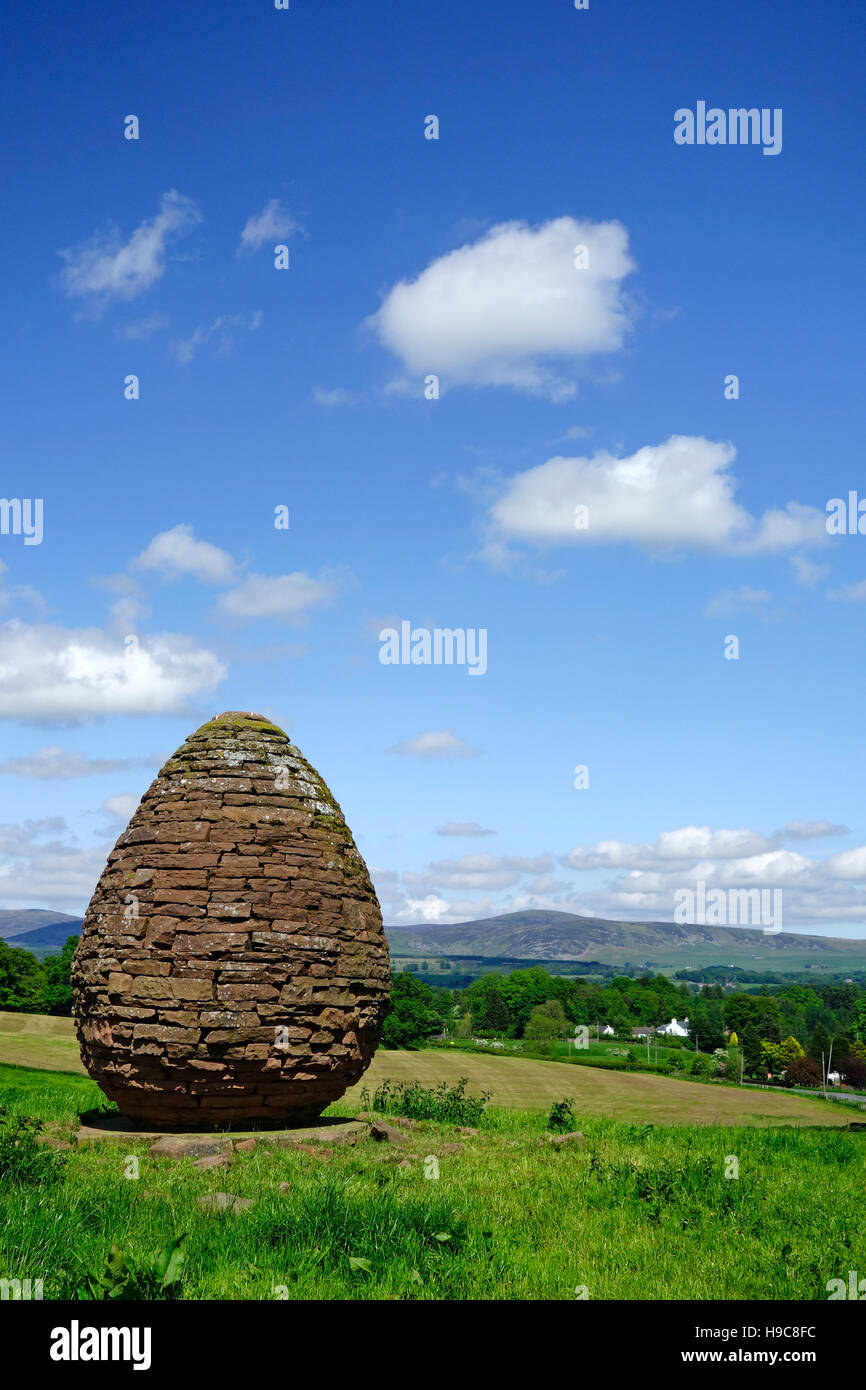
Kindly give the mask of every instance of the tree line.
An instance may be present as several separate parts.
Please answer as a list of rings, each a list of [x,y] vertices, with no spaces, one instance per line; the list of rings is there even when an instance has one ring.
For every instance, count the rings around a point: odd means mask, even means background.
[[[855,982],[813,982],[760,987],[759,992],[727,991],[720,983],[697,988],[695,984],[661,975],[617,977],[606,983],[553,975],[542,965],[505,973],[489,972],[462,989],[437,988],[408,971],[395,976],[384,1040],[386,1047],[418,1046],[437,1033],[547,1041],[572,1035],[576,1026],[611,1026],[617,1036],[631,1039],[633,1027],[657,1027],[673,1018],[688,1019],[689,1046],[708,1054],[739,1048],[744,1076],[761,1079],[783,1073],[805,1085],[819,1085],[830,1067],[843,1069],[842,1079],[858,1088],[866,1084],[866,988]]]

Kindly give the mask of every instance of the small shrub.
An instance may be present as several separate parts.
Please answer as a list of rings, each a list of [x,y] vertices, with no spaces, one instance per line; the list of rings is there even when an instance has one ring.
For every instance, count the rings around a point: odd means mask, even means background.
[[[62,1156],[39,1143],[38,1138],[43,1128],[41,1121],[22,1116],[10,1115],[0,1109],[0,1186],[28,1186],[55,1181],[63,1172],[64,1162]]]
[[[857,1090],[866,1089],[866,1063],[856,1056],[848,1055],[840,1058],[836,1068],[843,1083]]]
[[[451,1124],[477,1127],[484,1117],[484,1110],[490,1099],[491,1092],[483,1092],[479,1098],[465,1094],[468,1078],[462,1077],[452,1087],[443,1081],[434,1088],[425,1087],[418,1082],[393,1082],[386,1080],[380,1083],[371,1097],[366,1087],[361,1092],[362,1107],[386,1113],[396,1114],[415,1119],[430,1119]]]
[[[788,1066],[785,1075],[785,1082],[787,1086],[808,1087],[819,1087],[821,1083],[821,1075],[819,1067],[810,1057],[795,1058]]]
[[[547,1121],[546,1128],[552,1131],[565,1133],[570,1131],[574,1128],[575,1120],[571,1099],[565,1099],[552,1105]]]
[[[170,1300],[182,1297],[181,1287],[186,1257],[182,1247],[186,1234],[181,1234],[148,1261],[131,1265],[117,1243],[111,1246],[105,1269],[101,1274],[87,1273],[76,1295],[78,1299],[93,1301],[116,1300]]]

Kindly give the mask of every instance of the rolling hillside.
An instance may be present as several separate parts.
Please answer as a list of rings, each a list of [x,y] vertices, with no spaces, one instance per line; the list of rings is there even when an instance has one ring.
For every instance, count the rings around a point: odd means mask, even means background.
[[[37,909],[0,910],[0,939],[10,941],[56,925],[60,928],[67,927],[66,935],[76,934],[82,922],[81,918],[54,911]]]
[[[853,1107],[798,1094],[702,1084],[687,1080],[515,1057],[497,1057],[437,1049],[392,1052],[379,1047],[363,1080],[347,1092],[341,1105],[360,1107],[364,1085],[372,1092],[384,1079],[434,1086],[444,1081],[453,1086],[463,1075],[469,1078],[469,1092],[491,1091],[493,1105],[540,1110],[567,1096],[574,1098],[577,1113],[586,1116],[605,1116],[629,1123],[773,1125],[780,1124],[842,1126],[862,1117]],[[58,1080],[57,1073],[85,1075],[71,1018],[0,1012],[0,1100],[7,1101],[3,1088],[19,1084],[28,1093],[37,1094],[43,1078],[48,1087]],[[19,1076],[4,1069],[10,1066],[34,1069]]]
[[[8,945],[29,950],[41,960],[48,954],[59,952],[69,936],[79,934],[83,919],[62,913],[36,909],[16,910],[0,910],[0,940],[5,941]]]
[[[533,910],[449,925],[428,924],[414,927],[385,927],[393,957],[404,959],[431,957],[491,959],[506,958],[513,962],[569,961],[666,970],[732,965],[764,971],[819,970],[828,974],[866,969],[866,941],[783,932],[775,936],[754,928],[681,925],[665,922],[624,922],[547,910]],[[43,909],[0,910],[0,940],[34,951],[38,958],[60,950],[68,936],[80,933],[81,918]]]
[[[622,922],[553,911],[524,911],[460,924],[386,928],[392,954],[402,957],[445,955],[455,961],[462,956],[511,958],[527,961],[588,961],[664,969],[724,965],[753,966],[761,970],[818,969],[829,972],[866,969],[866,941],[787,933],[775,935],[751,928],[680,925],[664,922]]]

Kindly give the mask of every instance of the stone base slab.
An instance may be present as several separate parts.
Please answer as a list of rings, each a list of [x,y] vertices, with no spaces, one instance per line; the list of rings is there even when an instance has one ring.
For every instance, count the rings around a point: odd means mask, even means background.
[[[163,1141],[177,1141],[177,1147],[186,1149],[190,1158],[209,1153],[231,1151],[235,1143],[243,1145],[241,1152],[253,1146],[291,1147],[299,1143],[329,1143],[354,1142],[368,1133],[369,1125],[360,1120],[337,1117],[319,1120],[316,1125],[272,1128],[247,1128],[233,1127],[217,1133],[212,1130],[181,1132],[175,1130],[146,1128],[122,1115],[87,1112],[81,1116],[81,1125],[72,1138],[79,1145],[105,1141],[114,1142],[146,1141],[153,1144]]]

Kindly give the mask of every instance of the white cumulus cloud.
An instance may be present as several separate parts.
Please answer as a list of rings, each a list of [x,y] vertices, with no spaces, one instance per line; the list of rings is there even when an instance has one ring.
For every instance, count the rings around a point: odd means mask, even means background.
[[[416,279],[393,285],[378,312],[368,320],[383,345],[398,357],[411,375],[439,374],[443,385],[507,386],[559,400],[575,394],[574,380],[557,376],[550,360],[571,364],[591,354],[612,352],[621,347],[632,319],[621,286],[635,266],[628,249],[628,233],[619,222],[591,222],[562,217],[534,226],[518,221],[496,225],[478,240],[434,260]],[[575,248],[586,247],[587,265],[576,269]]]
[[[142,638],[133,649],[98,629],[69,629],[54,625],[32,626],[16,620],[0,624],[0,716],[29,720],[74,719],[114,714],[132,715],[184,711],[190,698],[217,687],[226,676],[226,670],[215,654],[199,646],[189,637],[168,633]]]
[[[134,558],[130,568],[155,571],[165,580],[175,580],[185,576],[190,576],[206,584],[225,585],[233,583],[237,576],[237,566],[230,554],[209,542],[196,539],[191,524],[183,523],[155,536],[141,554]]]
[[[591,457],[554,457],[511,478],[488,512],[486,558],[497,564],[507,560],[507,541],[526,541],[542,545],[631,543],[649,550],[701,550],[743,555],[827,542],[824,513],[792,502],[783,510],[772,509],[756,519],[735,500],[737,481],[729,469],[736,455],[732,445],[699,437],[672,436],[662,444],[646,446],[623,458],[602,450]]]

